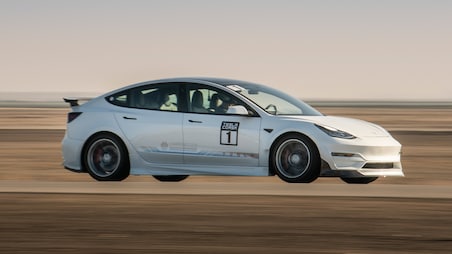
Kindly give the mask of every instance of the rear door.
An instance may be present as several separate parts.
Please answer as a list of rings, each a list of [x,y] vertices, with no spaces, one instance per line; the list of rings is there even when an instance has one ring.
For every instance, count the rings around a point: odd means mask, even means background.
[[[158,84],[136,88],[128,92],[129,100],[129,107],[115,113],[119,125],[124,134],[142,159],[149,163],[166,164],[183,164],[183,150],[182,123],[184,115],[179,108],[179,84]]]

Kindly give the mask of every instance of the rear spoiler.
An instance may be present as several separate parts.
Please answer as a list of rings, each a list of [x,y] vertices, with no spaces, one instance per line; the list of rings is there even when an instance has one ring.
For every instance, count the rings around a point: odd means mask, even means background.
[[[79,101],[85,101],[85,102],[90,100],[94,98],[88,97],[80,97],[78,98],[63,98],[64,102],[69,103],[71,107],[80,106]]]

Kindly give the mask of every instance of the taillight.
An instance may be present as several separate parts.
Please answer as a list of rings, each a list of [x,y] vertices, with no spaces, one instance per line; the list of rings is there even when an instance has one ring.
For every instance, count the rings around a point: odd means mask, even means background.
[[[69,123],[76,119],[78,117],[83,113],[81,112],[72,112],[68,113],[67,123]]]

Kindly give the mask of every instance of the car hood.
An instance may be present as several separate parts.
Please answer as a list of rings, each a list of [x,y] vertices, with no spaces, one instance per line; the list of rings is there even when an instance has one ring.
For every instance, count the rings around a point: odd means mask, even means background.
[[[312,123],[325,126],[332,127],[339,130],[347,132],[357,137],[386,137],[390,135],[385,129],[378,125],[368,122],[361,120],[343,117],[331,116],[299,116],[291,118],[294,119],[312,122]]]

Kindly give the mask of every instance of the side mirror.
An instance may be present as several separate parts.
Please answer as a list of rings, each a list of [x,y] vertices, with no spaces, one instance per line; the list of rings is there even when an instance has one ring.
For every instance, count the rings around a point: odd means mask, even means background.
[[[243,106],[241,105],[232,105],[234,106],[229,106],[227,111],[226,114],[232,114],[239,115],[248,116],[249,114],[248,110]]]

